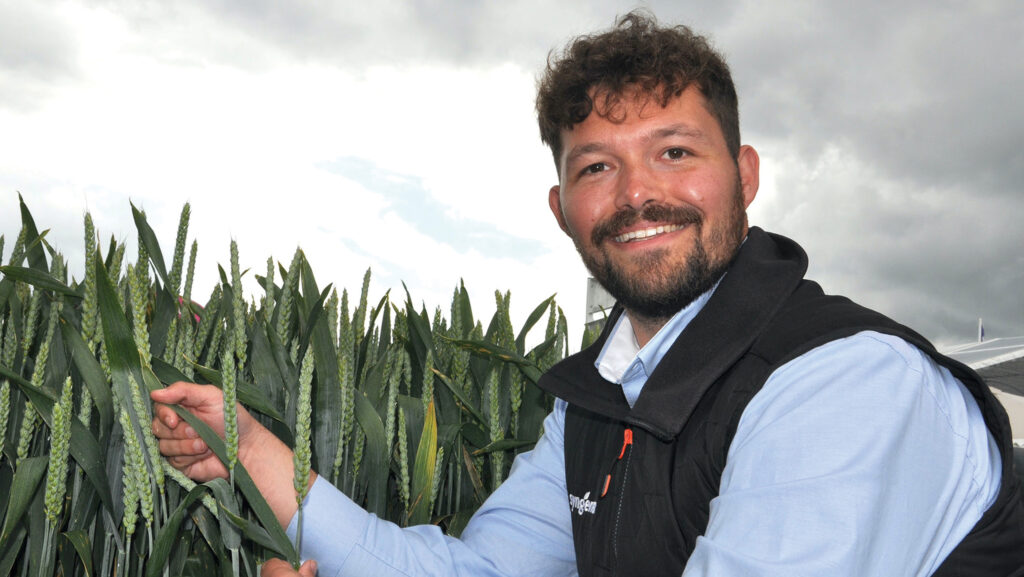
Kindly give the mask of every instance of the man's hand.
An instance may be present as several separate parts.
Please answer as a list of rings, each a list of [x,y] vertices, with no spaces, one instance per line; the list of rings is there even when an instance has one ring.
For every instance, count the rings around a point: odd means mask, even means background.
[[[159,449],[172,465],[194,479],[203,482],[216,478],[226,478],[228,474],[226,467],[192,428],[167,405],[176,404],[186,409],[212,428],[220,437],[224,436],[223,397],[220,389],[215,386],[178,382],[166,388],[152,391],[150,396],[155,403],[153,430],[159,441]],[[273,434],[252,417],[245,409],[238,405],[237,414],[239,437],[239,461],[248,472],[283,527],[287,526],[297,508],[293,477],[293,452]],[[310,487],[317,476],[311,472],[309,481]]]
[[[315,561],[311,560],[305,562],[300,568],[298,572],[293,569],[290,564],[283,560],[279,559],[272,559],[264,563],[261,570],[261,577],[291,577],[295,576],[304,577],[315,577],[317,568]]]
[[[189,411],[210,427],[223,439],[224,431],[223,396],[221,390],[214,386],[177,382],[166,388],[153,391],[150,397],[158,403],[154,408],[153,430],[158,439],[161,453],[166,456],[169,462],[191,478],[204,482],[216,478],[225,478],[229,475],[226,468],[194,430],[167,405],[177,404]],[[239,434],[239,453],[248,448],[248,438],[262,428],[240,404],[237,409]]]

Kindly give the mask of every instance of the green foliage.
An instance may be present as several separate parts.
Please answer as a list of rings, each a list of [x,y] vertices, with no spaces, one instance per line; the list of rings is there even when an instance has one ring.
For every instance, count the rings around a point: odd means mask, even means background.
[[[281,439],[296,449],[296,488],[311,467],[366,509],[400,525],[435,523],[453,536],[507,474],[515,455],[534,446],[552,402],[535,384],[541,373],[564,356],[567,340],[565,320],[552,297],[537,305],[517,334],[510,320],[511,294],[495,292],[496,312],[489,321],[474,318],[468,292],[461,281],[454,291],[447,319],[437,305],[432,316],[406,292],[397,300],[387,293],[372,300],[369,269],[352,308],[349,290],[318,286],[311,265],[299,249],[286,267],[269,259],[256,303],[246,306],[237,245],[218,250],[231,264],[205,302],[193,302],[192,287],[198,246],[193,240],[186,266],[190,207],[183,208],[169,269],[145,213],[131,206],[140,244],[138,258],[126,265],[125,245],[112,239],[104,247],[89,215],[85,217],[85,271],[69,275],[59,251],[48,244],[22,200],[22,223],[7,264],[0,267],[0,489],[11,496],[0,502],[0,575],[103,575],[256,574],[256,564],[271,555],[297,560],[297,553],[240,462],[232,467],[233,480],[196,485],[159,456],[150,427],[149,391],[181,379],[220,386]],[[179,411],[224,463],[234,462],[236,451],[230,425],[227,443],[189,414]],[[546,314],[546,330],[538,346],[526,348],[527,335]]]

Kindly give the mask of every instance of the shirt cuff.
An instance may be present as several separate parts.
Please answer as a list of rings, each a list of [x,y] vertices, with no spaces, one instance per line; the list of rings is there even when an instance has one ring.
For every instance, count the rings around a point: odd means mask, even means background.
[[[355,546],[362,541],[370,515],[319,474],[302,505],[302,550],[298,552],[303,560],[312,559],[317,561],[319,568],[318,575],[334,575],[338,573]],[[291,520],[287,528],[287,533],[294,543],[298,527],[299,513],[297,512]]]

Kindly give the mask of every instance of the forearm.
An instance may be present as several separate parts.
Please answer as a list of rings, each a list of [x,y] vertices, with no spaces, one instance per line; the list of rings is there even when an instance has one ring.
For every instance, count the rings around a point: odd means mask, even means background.
[[[545,421],[545,434],[533,450],[518,457],[507,480],[492,494],[463,531],[461,540],[444,535],[437,526],[429,525],[401,528],[366,512],[324,479],[318,479],[303,506],[302,557],[317,559],[323,575],[364,575],[387,576],[432,575],[472,575],[476,577],[491,577],[515,575],[575,575],[575,561],[569,510],[565,494],[562,430],[564,405]],[[299,522],[296,517],[288,527],[289,534],[294,536]]]
[[[257,487],[271,508],[282,527],[287,527],[298,508],[297,494],[294,487],[294,476],[293,453],[285,444],[266,428],[258,427],[246,441],[244,450],[240,451],[239,457],[241,463],[249,473]],[[311,471],[307,487],[312,487],[317,474]]]

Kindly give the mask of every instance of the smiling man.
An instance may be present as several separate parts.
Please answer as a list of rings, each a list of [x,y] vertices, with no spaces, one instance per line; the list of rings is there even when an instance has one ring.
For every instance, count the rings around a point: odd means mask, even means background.
[[[803,278],[808,258],[795,242],[747,225],[746,210],[757,194],[759,161],[756,150],[740,143],[737,99],[728,67],[706,40],[684,27],[660,27],[653,19],[634,12],[606,33],[577,39],[549,65],[540,85],[537,106],[542,138],[551,148],[559,177],[547,196],[552,213],[594,275],[619,301],[596,344],[560,362],[539,383],[558,398],[535,449],[518,457],[507,480],[480,509],[457,541],[431,525],[401,529],[368,514],[314,473],[305,510],[304,551],[328,575],[513,575],[830,576],[1024,575],[1024,506],[1012,467],[1008,420],[982,380],[968,368],[943,357],[915,332],[841,297],[825,296],[818,285]],[[240,458],[284,525],[294,532],[296,507],[288,449],[243,410],[239,412]],[[159,406],[153,426],[171,463],[200,480],[226,474],[222,465],[168,407]],[[181,383],[152,394],[156,402],[181,404],[223,431],[219,390]],[[271,563],[266,574],[297,574],[281,563]]]

